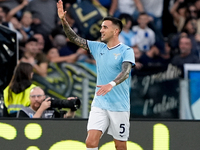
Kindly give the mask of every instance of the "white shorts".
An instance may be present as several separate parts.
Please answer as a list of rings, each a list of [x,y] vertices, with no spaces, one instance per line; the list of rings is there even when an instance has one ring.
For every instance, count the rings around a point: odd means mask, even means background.
[[[114,139],[122,141],[127,141],[129,136],[130,121],[129,123],[130,112],[114,112],[95,107],[92,107],[90,112],[88,122],[87,129],[88,131],[93,129],[94,130],[98,130],[102,131],[102,136],[108,127],[108,131],[107,133],[111,135]]]

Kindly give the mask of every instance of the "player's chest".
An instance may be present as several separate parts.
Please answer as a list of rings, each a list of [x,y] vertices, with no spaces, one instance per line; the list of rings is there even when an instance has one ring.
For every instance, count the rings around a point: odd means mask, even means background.
[[[109,66],[109,65],[113,66],[111,65],[117,65],[122,63],[122,53],[121,53],[118,51],[103,51],[98,54],[98,59],[97,61],[102,64]]]

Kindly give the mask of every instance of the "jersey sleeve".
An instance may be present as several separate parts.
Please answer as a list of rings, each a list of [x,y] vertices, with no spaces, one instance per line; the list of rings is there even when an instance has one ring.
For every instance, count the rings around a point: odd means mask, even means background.
[[[89,48],[90,53],[93,55],[94,59],[96,59],[98,52],[98,50],[102,48],[104,45],[102,42],[93,41],[87,40],[87,44]]]
[[[126,52],[123,53],[123,62],[131,62],[134,67],[135,63],[135,59],[134,52],[132,48],[126,48],[128,49],[124,51]]]

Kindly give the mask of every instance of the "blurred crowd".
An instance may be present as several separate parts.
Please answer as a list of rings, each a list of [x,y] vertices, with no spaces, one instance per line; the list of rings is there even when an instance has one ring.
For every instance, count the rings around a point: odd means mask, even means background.
[[[135,73],[145,68],[160,67],[166,67],[170,63],[183,70],[184,63],[200,63],[200,0],[122,0],[86,0],[95,6],[99,5],[103,6],[107,11],[107,15],[118,17],[123,22],[123,29],[119,37],[121,42],[126,44],[134,49],[136,61]],[[61,62],[74,63],[78,61],[90,63],[95,65],[95,60],[85,51],[69,41],[65,34],[64,34],[60,20],[58,19],[56,6],[57,0],[0,0],[0,24],[6,26],[17,33],[17,37],[19,42],[19,61],[29,63],[32,65],[36,73],[44,77],[47,76],[47,69],[50,62],[60,63]],[[76,20],[68,12],[66,17],[73,30],[78,34],[82,35],[81,30],[77,27]],[[85,0],[63,0],[65,10],[67,10],[77,3],[80,3]]]

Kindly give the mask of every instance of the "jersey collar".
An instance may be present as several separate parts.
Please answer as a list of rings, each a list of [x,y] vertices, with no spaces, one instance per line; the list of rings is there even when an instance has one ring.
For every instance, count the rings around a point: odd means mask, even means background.
[[[121,45],[123,43],[120,43],[110,48],[107,46],[108,50],[111,50]]]

